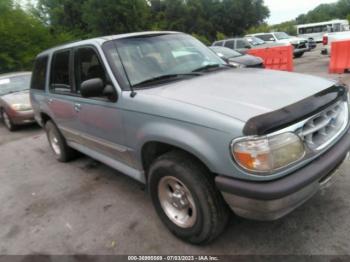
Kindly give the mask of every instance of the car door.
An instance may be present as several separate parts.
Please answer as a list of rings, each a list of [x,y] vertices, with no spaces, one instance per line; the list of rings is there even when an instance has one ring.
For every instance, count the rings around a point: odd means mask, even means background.
[[[129,150],[124,147],[124,136],[122,124],[122,113],[118,107],[116,102],[110,100],[106,97],[83,98],[80,94],[80,90],[81,84],[85,81],[97,78],[102,79],[105,85],[110,84],[110,79],[107,73],[97,50],[92,46],[85,46],[74,49],[74,64],[76,91],[78,98],[75,107],[79,109],[78,117],[82,127],[81,132],[82,145],[96,153],[100,154],[119,162],[126,164],[130,164]]]
[[[79,143],[79,131],[81,128],[80,123],[78,120],[78,113],[75,107],[75,98],[73,90],[73,79],[71,67],[72,49],[57,51],[52,55],[51,64],[49,88],[49,95],[46,102],[48,106],[49,112],[54,122],[58,127],[66,139],[68,143],[72,142]]]

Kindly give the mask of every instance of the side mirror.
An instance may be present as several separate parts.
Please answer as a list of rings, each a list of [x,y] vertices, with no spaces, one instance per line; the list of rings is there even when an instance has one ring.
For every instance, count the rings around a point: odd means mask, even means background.
[[[87,80],[83,82],[82,83],[80,89],[81,95],[86,98],[93,97],[98,97],[103,95],[104,88],[105,86],[102,79],[98,78],[95,78]]]
[[[80,90],[82,97],[86,98],[95,97],[100,97],[104,96],[113,101],[115,101],[117,97],[117,94],[113,86],[109,85],[105,85],[103,80],[100,78],[94,78],[84,81],[81,85]]]
[[[272,37],[268,40],[270,41],[274,41],[276,40]]]
[[[246,49],[250,49],[253,48],[249,45],[246,45],[245,47]]]

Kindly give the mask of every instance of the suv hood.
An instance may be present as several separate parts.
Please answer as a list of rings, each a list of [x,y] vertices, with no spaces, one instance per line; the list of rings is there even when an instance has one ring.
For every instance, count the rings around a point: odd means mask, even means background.
[[[140,94],[158,96],[163,98],[188,104],[222,114],[245,122],[253,117],[280,109],[320,92],[336,84],[329,80],[312,76],[271,70],[251,69],[230,69],[228,70],[209,73],[205,75],[144,90],[139,90]]]

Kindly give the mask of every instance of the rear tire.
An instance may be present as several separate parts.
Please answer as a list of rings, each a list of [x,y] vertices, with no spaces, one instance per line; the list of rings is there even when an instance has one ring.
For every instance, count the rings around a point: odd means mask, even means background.
[[[48,121],[45,126],[45,128],[49,144],[54,154],[56,159],[61,162],[67,162],[74,159],[77,155],[77,151],[76,151],[68,146],[65,139],[54,123],[52,121]]]
[[[161,220],[173,234],[181,239],[194,244],[205,244],[210,242],[220,235],[227,225],[230,214],[231,214],[227,205],[224,201],[220,192],[216,189],[215,185],[214,176],[198,161],[191,156],[181,151],[173,151],[160,157],[151,165],[149,173],[149,181],[148,185],[153,204]]]
[[[13,124],[13,122],[10,117],[6,112],[7,111],[3,110],[1,112],[2,119],[5,126],[8,130],[12,132],[16,130],[16,125]]]

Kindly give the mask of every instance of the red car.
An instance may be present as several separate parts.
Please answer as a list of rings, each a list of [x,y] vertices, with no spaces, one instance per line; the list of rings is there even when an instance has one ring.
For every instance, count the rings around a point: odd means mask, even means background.
[[[0,111],[1,117],[4,123],[8,130],[13,131],[15,130],[17,126],[30,124],[35,123],[34,116],[29,96],[29,90],[31,78],[31,72],[22,72],[20,73],[15,73],[0,75]]]

